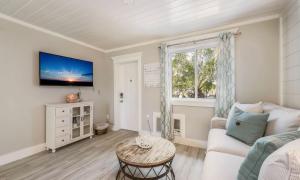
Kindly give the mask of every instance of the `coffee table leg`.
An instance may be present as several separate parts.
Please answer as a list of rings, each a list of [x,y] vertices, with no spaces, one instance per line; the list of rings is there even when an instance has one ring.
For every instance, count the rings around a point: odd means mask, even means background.
[[[121,169],[119,169],[117,175],[116,176],[116,180],[118,180],[121,173]]]
[[[171,169],[170,168],[171,175],[173,180],[175,180],[175,174],[173,170],[172,166],[170,167]]]
[[[163,173],[162,174],[160,170],[158,173],[154,170],[152,171],[154,172],[156,176],[150,177],[148,177],[149,172],[154,168],[159,166],[140,167],[136,166],[129,165],[131,166],[137,169],[133,172],[132,172],[129,170],[130,175],[129,173],[128,175],[124,169],[124,168],[128,168],[128,166],[127,164],[123,165],[123,163],[120,159],[119,161],[120,167],[118,171],[116,176],[116,180],[121,180],[130,179],[134,180],[139,179],[157,180],[159,178],[164,178],[164,177],[168,180],[175,180],[175,174],[172,167],[172,163],[173,159],[170,160],[170,161],[164,164],[159,165],[164,167],[162,168],[166,168],[166,172]],[[147,174],[143,174],[140,168],[148,168],[149,170],[149,171]],[[138,169],[140,173],[143,177],[135,177],[136,173],[134,172]]]

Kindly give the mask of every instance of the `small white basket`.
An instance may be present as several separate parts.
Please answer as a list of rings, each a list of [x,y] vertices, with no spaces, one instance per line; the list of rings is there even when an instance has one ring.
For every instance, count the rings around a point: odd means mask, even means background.
[[[94,122],[94,126],[95,134],[98,135],[99,135],[107,133],[107,130],[109,126],[109,124],[104,122],[105,123],[101,122],[96,122],[95,124]]]

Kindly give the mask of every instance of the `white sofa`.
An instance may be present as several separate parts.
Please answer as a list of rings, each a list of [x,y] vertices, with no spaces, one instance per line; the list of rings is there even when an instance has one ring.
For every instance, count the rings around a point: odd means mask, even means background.
[[[209,133],[208,140],[207,151],[202,172],[202,176],[201,180],[236,180],[238,173],[240,167],[251,147],[231,137],[226,135],[226,119],[222,118],[214,117],[211,121],[211,129]],[[263,108],[264,112],[269,112],[271,118],[277,118],[273,116],[279,116],[282,114],[277,113],[279,109],[285,112],[298,113],[300,114],[300,111],[298,110],[287,108],[273,104],[268,103],[264,103]]]

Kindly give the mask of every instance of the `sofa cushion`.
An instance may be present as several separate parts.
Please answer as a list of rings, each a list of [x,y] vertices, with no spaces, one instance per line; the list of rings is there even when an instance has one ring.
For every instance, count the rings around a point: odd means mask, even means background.
[[[209,132],[207,150],[208,152],[212,151],[219,152],[227,153],[244,157],[247,155],[250,149],[250,146],[246,145],[246,144],[239,141],[231,137],[226,135],[226,130],[222,129],[211,129]]]
[[[253,145],[256,140],[264,135],[265,130],[267,123],[267,121],[269,114],[263,113],[255,113],[247,112],[243,111],[236,107],[235,107],[234,111],[232,115],[229,120],[229,125],[226,134],[235,138],[249,145]]]
[[[276,104],[265,102],[264,101],[262,105],[263,111],[263,112],[267,112],[268,113],[273,110],[275,109],[282,108],[283,108],[283,107]]]
[[[217,117],[213,117],[211,120],[211,128],[213,129],[217,128],[218,129],[225,129],[226,124],[227,120],[226,118]]]
[[[276,180],[289,179],[292,175],[293,177],[293,171],[298,172],[299,177],[298,177],[300,180],[300,150],[299,152],[300,146],[300,139],[291,142],[285,145],[277,150],[273,153],[264,161],[259,174],[259,180]]]
[[[204,164],[202,172],[202,176],[201,180],[235,180],[237,177],[239,168],[244,159],[244,157],[223,153],[211,151],[207,153]]]
[[[229,113],[228,116],[228,120],[226,124],[226,129],[228,128],[231,116],[234,114],[234,110],[236,107],[244,111],[249,112],[258,113],[262,113],[263,111],[263,106],[262,106],[263,104],[264,103],[260,102],[253,104],[242,104],[238,102],[236,102],[231,108]]]
[[[271,136],[264,137],[257,140],[256,142],[251,148],[249,152],[241,166],[238,175],[238,180],[257,180],[259,175],[260,169],[265,159],[272,153],[278,149],[286,144],[299,138],[300,138],[300,131],[295,131],[293,132],[289,132]]]
[[[300,110],[293,109],[281,107],[282,108],[276,108],[270,111],[270,115],[268,119],[268,122],[265,134],[266,136],[271,135],[277,134],[285,132],[289,132],[294,131],[298,129],[300,125]]]

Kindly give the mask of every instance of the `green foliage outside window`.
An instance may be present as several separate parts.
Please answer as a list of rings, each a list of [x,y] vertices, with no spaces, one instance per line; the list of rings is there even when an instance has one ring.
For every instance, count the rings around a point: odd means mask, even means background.
[[[190,53],[191,54],[183,53],[176,53],[176,54],[172,62],[173,75],[172,78],[173,97],[178,97],[191,98],[195,97],[195,71],[193,59],[194,58],[194,54]]]
[[[215,84],[216,68],[216,52],[214,48],[207,48],[203,49],[199,49],[195,51],[176,53],[172,60],[172,70],[173,74],[172,79],[172,88],[173,97],[178,98],[196,98],[194,97],[203,98],[215,98],[216,82]],[[197,91],[197,96],[195,95]]]

